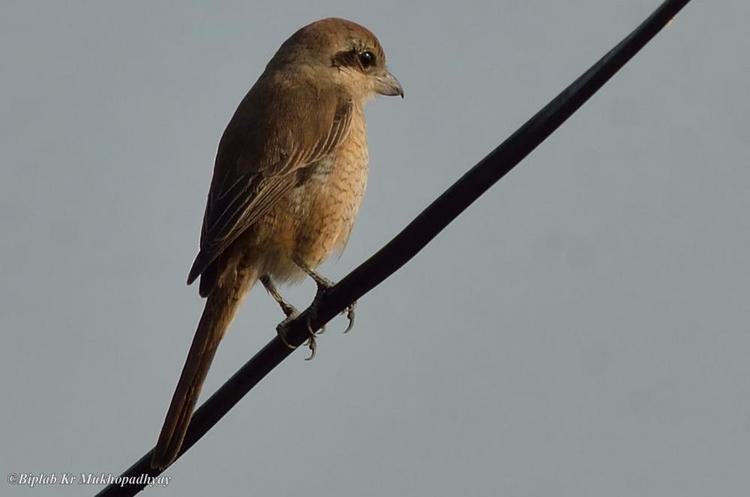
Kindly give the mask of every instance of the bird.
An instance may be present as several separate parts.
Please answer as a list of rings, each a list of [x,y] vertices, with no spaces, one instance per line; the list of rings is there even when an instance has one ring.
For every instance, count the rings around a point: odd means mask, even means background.
[[[203,384],[219,344],[245,295],[259,280],[287,316],[277,330],[286,345],[282,324],[298,316],[297,310],[282,297],[275,285],[300,281],[310,276],[318,286],[313,306],[333,283],[315,271],[331,255],[342,252],[348,240],[366,187],[369,163],[364,105],[377,95],[405,97],[400,81],[388,70],[384,50],[376,36],[362,25],[342,18],[325,18],[301,27],[282,44],[234,112],[219,142],[201,230],[199,251],[188,274],[188,285],[200,277],[199,294],[207,300],[151,458],[151,467],[162,469],[170,465],[178,455]],[[313,357],[315,350],[315,334],[311,331],[308,343]],[[350,329],[354,318],[352,306],[347,312]]]

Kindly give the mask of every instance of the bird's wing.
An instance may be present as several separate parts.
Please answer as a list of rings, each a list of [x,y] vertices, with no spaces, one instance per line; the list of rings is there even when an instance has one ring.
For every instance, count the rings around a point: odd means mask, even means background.
[[[188,277],[188,284],[193,282],[204,271],[248,228],[273,206],[296,183],[296,171],[315,163],[331,153],[348,135],[352,121],[353,105],[351,99],[337,91],[324,91],[308,87],[277,88],[264,92],[251,90],[239,107],[226,130],[220,144],[202,227],[200,249]]]

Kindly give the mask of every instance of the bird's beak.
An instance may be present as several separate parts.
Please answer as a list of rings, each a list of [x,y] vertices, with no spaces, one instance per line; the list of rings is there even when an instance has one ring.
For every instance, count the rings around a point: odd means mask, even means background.
[[[379,94],[387,96],[393,96],[398,95],[404,98],[404,92],[400,83],[396,77],[387,70],[383,75],[377,76],[375,86],[375,91]]]

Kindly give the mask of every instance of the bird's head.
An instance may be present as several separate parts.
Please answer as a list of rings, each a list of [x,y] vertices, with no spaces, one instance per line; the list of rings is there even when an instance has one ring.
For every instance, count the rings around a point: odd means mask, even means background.
[[[280,48],[269,64],[269,67],[306,74],[319,81],[324,80],[340,86],[362,101],[368,100],[378,94],[392,96],[399,95],[403,97],[404,93],[400,83],[387,68],[384,50],[375,35],[366,28],[351,21],[337,18],[326,18],[312,23],[300,29],[289,38]]]

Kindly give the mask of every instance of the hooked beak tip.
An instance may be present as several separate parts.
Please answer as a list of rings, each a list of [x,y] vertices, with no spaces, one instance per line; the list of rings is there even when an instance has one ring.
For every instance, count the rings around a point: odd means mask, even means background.
[[[388,72],[383,76],[379,78],[376,90],[378,94],[389,96],[400,96],[403,100],[404,96],[404,90],[397,78],[392,73]]]

